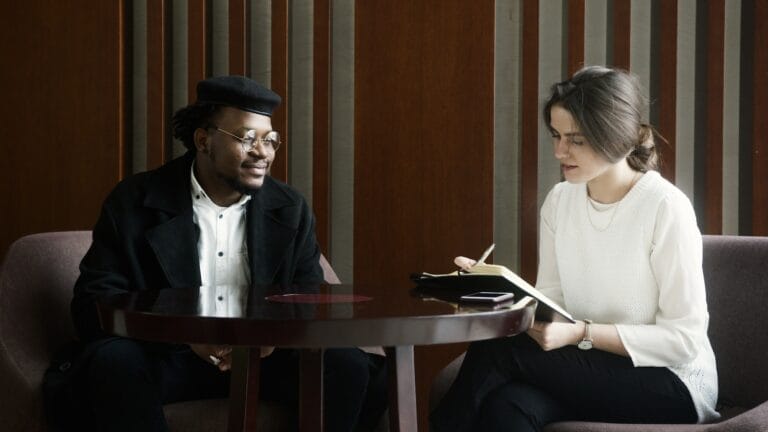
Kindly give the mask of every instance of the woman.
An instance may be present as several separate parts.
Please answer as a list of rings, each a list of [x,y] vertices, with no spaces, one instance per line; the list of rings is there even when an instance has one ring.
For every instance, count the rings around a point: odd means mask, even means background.
[[[714,356],[707,335],[708,316],[702,268],[702,244],[692,206],[684,194],[656,172],[658,157],[652,128],[640,120],[647,104],[636,78],[624,71],[588,66],[568,80],[554,85],[543,115],[552,135],[554,152],[566,181],[556,185],[548,195],[541,210],[540,257],[536,287],[579,319],[576,323],[535,322],[525,335],[472,343],[455,382],[431,417],[434,431],[537,431],[553,421],[573,420],[633,423],[692,423],[716,420],[717,379]],[[456,262],[465,266],[475,263],[460,256]]]

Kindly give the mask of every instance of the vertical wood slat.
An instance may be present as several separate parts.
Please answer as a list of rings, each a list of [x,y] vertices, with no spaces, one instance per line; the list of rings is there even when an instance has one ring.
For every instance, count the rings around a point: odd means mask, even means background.
[[[754,42],[759,38],[754,30],[755,8],[754,4],[755,0],[742,0],[740,22],[741,30],[739,35],[740,39],[739,64],[740,74],[739,81],[739,172],[738,176],[739,210],[738,233],[743,236],[752,234],[754,225],[752,220],[754,211],[752,203],[754,197],[753,192],[753,138],[754,128],[753,115],[755,90],[754,85],[754,66],[755,49]]]
[[[630,69],[630,39],[631,17],[631,0],[613,0],[613,66],[628,70]]]
[[[724,43],[725,9],[724,0],[710,0],[707,4],[707,21],[706,102],[706,108],[705,167],[705,204],[704,231],[708,234],[720,234],[722,230],[722,189],[723,133],[724,63]]]
[[[209,43],[207,35],[209,30],[208,21],[208,0],[189,0],[188,6],[188,100],[191,104],[196,98],[196,84],[210,75],[209,62]]]
[[[523,3],[522,37],[521,112],[521,143],[538,143],[538,125],[540,120],[538,86],[538,44],[539,0],[528,0]],[[520,274],[526,280],[531,281],[535,280],[537,267],[538,209],[538,200],[537,196],[538,184],[537,178],[538,150],[535,145],[522,145],[520,151],[520,170],[521,174],[520,209],[521,213],[520,218]]]
[[[117,2],[118,24],[118,34],[122,36],[118,40],[118,70],[117,77],[119,85],[118,98],[118,122],[117,126],[118,134],[118,140],[117,144],[119,157],[118,174],[119,179],[125,178],[126,173],[131,172],[133,163],[130,153],[133,149],[133,129],[127,125],[133,124],[133,100],[131,96],[133,91],[133,81],[127,79],[132,73],[134,59],[126,49],[126,42],[133,40],[133,30],[132,26],[133,20],[132,5],[122,0]],[[0,262],[2,262],[2,249],[0,245]]]
[[[656,64],[659,69],[657,74],[658,80],[658,96],[656,100],[658,107],[658,125],[653,125],[658,128],[659,133],[669,141],[668,147],[662,143],[656,143],[661,157],[661,174],[668,180],[674,183],[675,175],[676,144],[673,139],[676,135],[677,47],[677,34],[678,4],[677,0],[664,0],[658,2],[660,8],[658,29],[660,42],[658,47],[660,61]]]
[[[289,64],[288,44],[289,18],[289,1],[272,1],[272,35],[271,58],[272,64],[271,89],[282,97],[282,103],[273,114],[272,119],[273,128],[281,134],[283,144],[274,161],[271,170],[271,175],[282,181],[288,182],[288,157],[290,144],[290,137],[288,131],[288,121],[289,87],[288,82]]]
[[[169,85],[168,76],[170,69],[168,62],[169,41],[170,33],[170,0],[147,1],[147,144],[147,169],[152,169],[160,166],[166,161],[170,154],[170,144],[168,124],[169,119],[170,101],[168,94]]]
[[[752,235],[768,235],[768,182],[764,179],[768,178],[768,145],[765,140],[768,135],[768,74],[768,54],[765,48],[768,44],[768,2],[756,0],[754,4],[753,63],[753,70],[752,85],[754,90],[752,119],[753,123],[752,142],[752,203],[753,207],[752,224]]]
[[[330,105],[329,101],[330,81],[330,41],[331,9],[330,0],[315,0],[314,9],[313,86],[313,183],[312,205],[317,219],[316,230],[317,239],[325,256],[330,256],[330,150]]]
[[[585,0],[571,0],[567,2],[567,10],[568,24],[567,32],[568,36],[567,53],[567,65],[568,77],[572,76],[574,73],[584,66],[585,51]]]
[[[229,0],[229,74],[248,76],[250,64],[248,44],[250,39],[248,34],[249,30],[247,23],[249,15],[249,2],[246,0]]]

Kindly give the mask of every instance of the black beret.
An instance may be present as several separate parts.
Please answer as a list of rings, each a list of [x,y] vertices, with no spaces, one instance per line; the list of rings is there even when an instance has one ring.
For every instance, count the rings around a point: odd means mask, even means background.
[[[197,102],[219,104],[234,107],[246,111],[268,116],[271,116],[274,110],[281,102],[281,97],[269,89],[246,77],[240,76],[221,76],[204,79],[197,84]]]

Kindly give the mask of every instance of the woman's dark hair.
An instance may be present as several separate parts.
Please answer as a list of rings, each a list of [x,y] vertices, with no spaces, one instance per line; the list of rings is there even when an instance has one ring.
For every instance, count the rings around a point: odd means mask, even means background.
[[[552,88],[550,97],[545,105],[543,114],[547,127],[551,127],[551,109],[555,106],[560,106],[572,115],[589,145],[599,154],[612,164],[626,157],[631,168],[642,172],[658,169],[659,157],[656,145],[656,139],[666,142],[651,126],[642,120],[642,116],[648,104],[639,81],[636,76],[626,71],[598,66],[588,66],[576,72],[571,79],[555,84]]]
[[[181,141],[186,148],[191,151],[195,151],[194,133],[197,128],[206,128],[210,126],[214,118],[217,114],[221,105],[208,103],[196,103],[177,110],[174,114],[172,118],[173,136]]]

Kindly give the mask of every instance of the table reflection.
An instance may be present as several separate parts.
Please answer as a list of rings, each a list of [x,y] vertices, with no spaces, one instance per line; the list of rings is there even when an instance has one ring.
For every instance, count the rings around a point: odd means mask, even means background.
[[[214,286],[202,286],[199,288],[198,301],[198,314],[202,316],[221,317],[243,317],[246,309],[249,289],[247,285],[216,285]]]
[[[310,319],[316,317],[319,309],[326,315],[336,318],[354,318],[354,303],[371,300],[371,297],[354,295],[350,286],[329,286],[311,285],[271,286],[227,285],[217,285],[215,286],[202,286],[198,288],[196,314],[200,316],[212,317],[235,318],[260,317],[266,319]],[[163,304],[162,300],[154,305],[156,309]],[[159,297],[164,297],[168,293],[160,293]],[[173,296],[179,298],[177,291]]]
[[[228,325],[247,326],[247,321],[260,320],[283,325],[306,325],[291,322],[295,320],[319,320],[323,321],[368,320],[374,321],[417,316],[470,315],[477,313],[488,314],[503,312],[507,309],[517,309],[526,303],[522,299],[499,305],[462,304],[452,292],[443,290],[426,290],[419,287],[395,286],[384,295],[375,295],[383,289],[366,285],[287,285],[257,286],[221,285],[197,287],[140,291],[113,296],[100,301],[100,308],[107,312],[117,310],[130,313],[134,319],[144,319],[148,313],[154,316],[168,316],[180,319],[190,319],[201,317],[230,321]],[[269,298],[276,295],[282,296],[279,300]],[[183,325],[192,325],[191,321]]]

